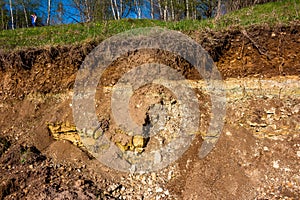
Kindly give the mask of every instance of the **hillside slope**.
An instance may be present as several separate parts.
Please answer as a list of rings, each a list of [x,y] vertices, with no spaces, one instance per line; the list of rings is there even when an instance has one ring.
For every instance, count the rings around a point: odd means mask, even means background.
[[[117,171],[105,166],[92,156],[81,144],[75,125],[72,109],[73,87],[78,70],[85,58],[99,42],[93,41],[85,41],[80,44],[51,46],[39,48],[17,48],[0,54],[0,188],[0,199],[229,199],[300,199],[300,128],[299,124],[300,118],[300,52],[300,22],[290,19],[288,23],[265,24],[237,27],[230,29],[214,30],[210,29],[200,30],[187,30],[188,35],[200,44],[209,52],[222,76],[226,92],[226,114],[222,133],[216,146],[210,154],[202,160],[197,156],[211,117],[209,94],[203,89],[205,84],[190,64],[182,58],[169,52],[156,49],[129,52],[112,62],[97,88],[96,99],[96,111],[104,133],[121,148],[127,146],[121,142],[128,139],[129,135],[120,132],[116,127],[110,106],[112,90],[121,76],[134,66],[155,62],[167,65],[182,73],[190,83],[198,98],[200,114],[199,131],[189,148],[178,160],[162,170],[149,173],[134,174]],[[174,95],[164,87],[150,86],[137,91],[131,101],[131,114],[140,124],[149,121],[148,107],[157,102],[173,102]],[[155,135],[151,136],[142,153],[147,152],[156,145]],[[172,110],[176,110],[174,104],[169,104]]]

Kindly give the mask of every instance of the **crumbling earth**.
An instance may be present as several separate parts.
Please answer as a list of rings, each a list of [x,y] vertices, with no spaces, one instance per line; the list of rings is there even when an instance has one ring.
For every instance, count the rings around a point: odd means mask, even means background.
[[[118,129],[111,115],[110,105],[112,88],[123,73],[135,66],[152,62],[165,64],[181,72],[189,81],[197,95],[200,113],[200,126],[190,147],[178,160],[162,170],[149,173],[126,173],[111,169],[95,159],[82,144],[73,121],[72,104],[73,87],[77,71],[85,57],[97,44],[91,43],[76,47],[53,47],[46,49],[30,49],[1,54],[0,107],[0,199],[299,199],[300,189],[300,77],[300,64],[299,57],[300,41],[299,34],[300,28],[299,21],[286,25],[251,27],[246,30],[235,29],[230,31],[214,32],[208,30],[204,32],[194,32],[187,33],[205,48],[213,58],[224,80],[227,98],[225,126],[218,142],[212,152],[203,159],[199,158],[198,153],[207,129],[210,117],[210,105],[209,95],[204,89],[204,82],[188,62],[172,53],[159,50],[146,50],[131,52],[114,61],[102,77],[96,95],[96,110],[102,130],[121,150],[142,153],[167,143],[176,131],[176,117],[170,122],[166,132],[146,139],[125,133]],[[138,124],[153,123],[155,119],[155,111],[171,106],[171,110],[176,111],[175,96],[163,87],[155,85],[142,88],[135,92],[130,102],[131,116]]]

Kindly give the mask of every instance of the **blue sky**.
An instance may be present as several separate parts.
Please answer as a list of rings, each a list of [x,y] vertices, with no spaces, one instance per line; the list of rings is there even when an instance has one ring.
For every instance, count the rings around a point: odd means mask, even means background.
[[[79,11],[72,6],[72,0],[52,0],[52,12],[53,20],[57,13],[56,13],[58,2],[62,1],[64,6],[65,12],[64,16],[63,17],[63,23],[78,23],[76,22],[80,21],[80,15]],[[44,24],[47,17],[47,1],[49,0],[42,0],[41,7],[36,11],[35,12],[37,13],[38,17],[42,18],[44,21]],[[148,6],[147,3],[143,5],[142,10],[142,14],[141,18],[150,18],[149,5]],[[137,14],[135,12],[131,12],[127,17],[128,18],[137,18]]]

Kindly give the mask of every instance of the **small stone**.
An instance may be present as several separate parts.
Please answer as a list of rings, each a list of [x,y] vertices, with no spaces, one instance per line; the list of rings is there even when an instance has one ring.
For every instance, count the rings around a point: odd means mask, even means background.
[[[173,171],[169,171],[168,176],[168,180],[171,180],[173,173]]]
[[[140,148],[144,147],[145,143],[145,141],[143,137],[144,136],[139,135],[135,135],[133,138],[133,145],[136,147],[140,147]]]
[[[228,131],[226,133],[227,136],[232,136],[232,133]]]
[[[134,149],[136,153],[141,153],[145,150],[142,148],[138,147]]]
[[[142,184],[145,185],[147,184],[146,179],[144,176],[141,181]]]
[[[116,143],[116,144],[122,152],[124,152],[128,150],[128,146],[125,146],[123,145],[119,142]]]
[[[276,35],[277,34],[273,33],[272,32],[271,37],[275,37]]]
[[[160,193],[163,192],[163,189],[159,187],[160,188],[156,188],[156,193]]]
[[[157,177],[155,173],[153,171],[151,174],[151,177],[153,181],[156,181]]]
[[[87,133],[86,131],[87,136],[88,136],[92,137],[93,135],[93,130],[87,130]]]
[[[279,160],[275,161],[273,161],[273,167],[276,169],[280,168],[279,167]]]
[[[266,110],[266,113],[269,114],[275,114],[276,110],[273,106],[272,108]]]
[[[269,148],[265,146],[263,148],[264,151],[269,151]]]
[[[297,151],[297,156],[300,157],[300,151]]]
[[[163,192],[165,193],[164,194],[167,196],[169,196],[169,191],[167,190]]]
[[[90,137],[86,138],[83,138],[82,141],[84,144],[89,145],[95,145],[96,141],[92,138],[88,138]]]
[[[103,130],[100,128],[99,130],[95,131],[94,135],[94,139],[98,139],[99,137],[103,135]]]
[[[78,187],[82,186],[84,183],[84,181],[82,180],[78,180],[75,182],[75,186]]]
[[[135,173],[136,169],[136,166],[134,165],[132,165],[129,170],[131,174]]]
[[[154,164],[157,164],[161,162],[161,155],[157,150],[154,155]]]

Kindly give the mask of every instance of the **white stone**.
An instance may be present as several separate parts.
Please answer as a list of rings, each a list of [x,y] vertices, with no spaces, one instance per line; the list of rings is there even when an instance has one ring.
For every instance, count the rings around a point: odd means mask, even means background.
[[[232,136],[232,133],[228,131],[226,133],[227,136]]]
[[[273,161],[273,167],[276,169],[280,168],[279,167],[279,160],[275,161]]]
[[[135,173],[136,169],[136,166],[134,165],[132,165],[129,170],[131,174]]]
[[[267,114],[275,114],[276,109],[273,107],[267,110],[266,111]]]
[[[300,151],[297,151],[297,156],[300,157]]]
[[[154,164],[157,164],[161,162],[161,155],[157,150],[154,155]]]
[[[160,193],[164,191],[163,190],[160,186],[159,188],[156,188],[156,193]]]

